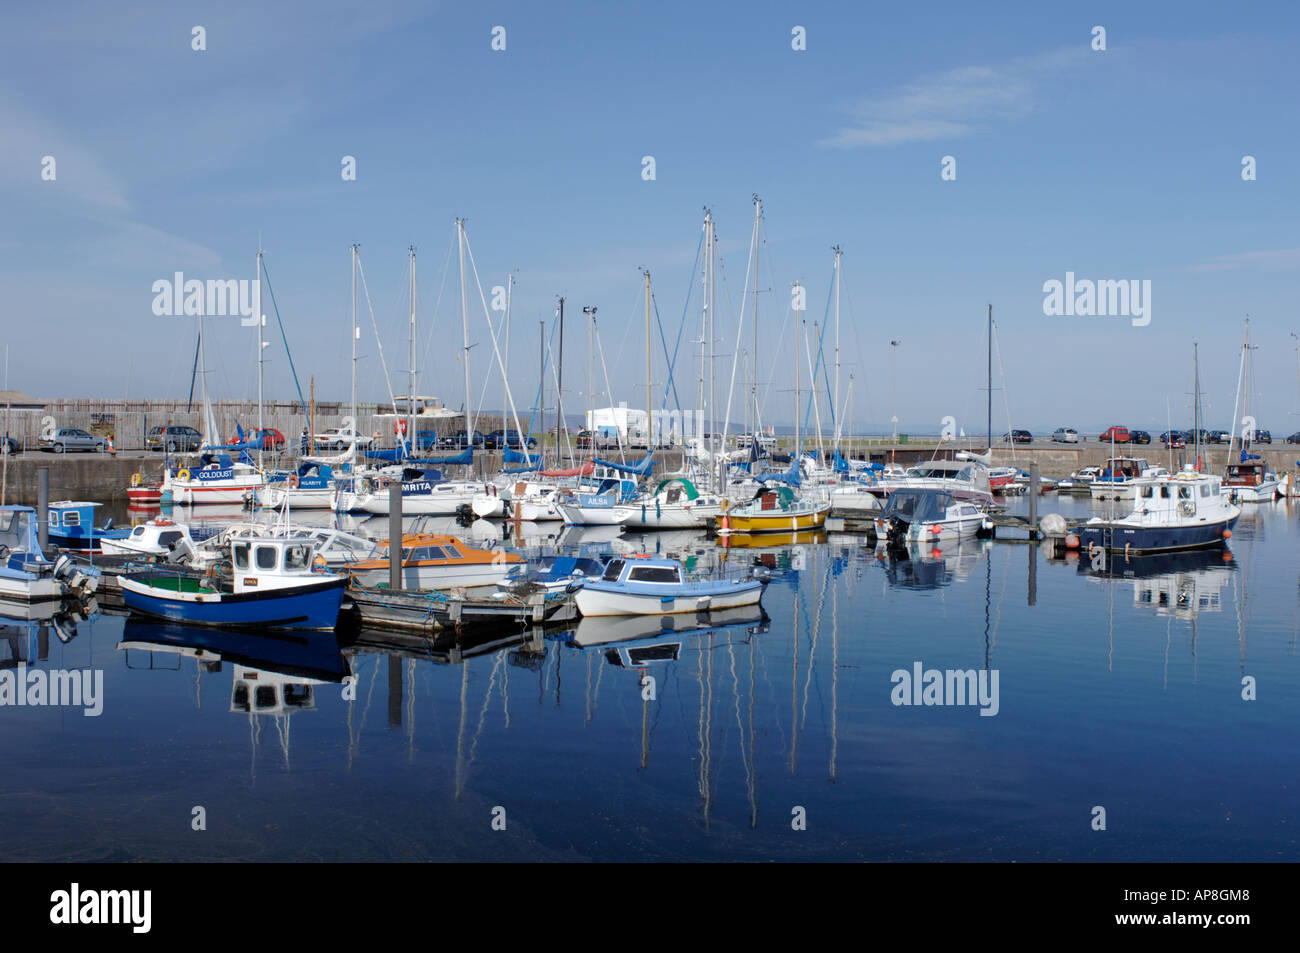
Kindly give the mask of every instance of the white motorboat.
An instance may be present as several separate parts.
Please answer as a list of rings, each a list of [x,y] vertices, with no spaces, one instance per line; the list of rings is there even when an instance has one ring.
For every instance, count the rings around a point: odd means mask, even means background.
[[[931,542],[972,537],[991,526],[986,514],[971,502],[958,499],[947,490],[917,489],[898,489],[891,493],[876,522],[877,543],[898,546],[919,542]]]

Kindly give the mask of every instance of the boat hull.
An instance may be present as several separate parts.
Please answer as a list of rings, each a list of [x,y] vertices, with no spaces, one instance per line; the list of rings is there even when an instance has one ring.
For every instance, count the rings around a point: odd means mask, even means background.
[[[167,589],[150,584],[151,576],[140,579],[119,576],[124,602],[129,610],[139,614],[192,625],[330,630],[335,629],[347,581],[345,577],[336,577],[303,585],[256,592],[206,594]]]
[[[773,514],[751,515],[740,514],[733,510],[729,513],[719,514],[718,519],[721,525],[721,530],[733,533],[782,533],[819,528],[823,527],[830,508],[829,503],[813,510],[791,514],[779,511]]]
[[[455,565],[405,566],[400,569],[403,589],[434,589],[469,588],[495,586],[506,578],[507,574],[519,563],[502,562],[498,565],[486,562],[478,564]],[[359,585],[369,587],[387,585],[389,578],[389,568],[357,570],[344,566],[343,570],[349,572]]]
[[[1235,515],[1229,518],[1182,526],[1129,526],[1120,521],[1085,524],[1074,531],[1079,538],[1081,550],[1089,550],[1098,547],[1111,551],[1145,553],[1181,550],[1225,545],[1225,531],[1229,531],[1238,519]]]
[[[633,593],[620,588],[606,586],[597,581],[586,582],[575,594],[578,609],[584,617],[644,615],[666,615],[728,609],[759,604],[764,589],[762,581],[754,580],[700,589],[688,589],[659,593]]]

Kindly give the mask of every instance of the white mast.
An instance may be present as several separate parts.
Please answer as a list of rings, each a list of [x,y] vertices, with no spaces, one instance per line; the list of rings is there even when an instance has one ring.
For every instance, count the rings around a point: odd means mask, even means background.
[[[474,428],[471,404],[470,344],[468,338],[468,325],[467,298],[465,278],[464,251],[465,231],[463,219],[457,218],[456,223],[458,232],[463,336],[463,354],[465,389],[465,437],[467,447],[472,449]]]
[[[799,346],[802,333],[802,321],[799,308],[800,298],[800,284],[797,280],[794,285],[795,315],[796,320],[795,339],[795,368],[796,372],[795,403],[795,448],[794,459],[798,466],[801,449],[800,435],[800,375]]]
[[[351,405],[351,414],[353,431],[350,449],[350,458],[355,464],[357,448],[357,351],[357,343],[359,336],[359,330],[356,319],[357,299],[356,274],[359,245],[354,242],[351,246],[351,258],[352,272],[351,276],[352,292],[352,313],[351,317],[352,337]]]
[[[412,245],[408,246],[410,277],[410,359],[408,405],[408,424],[405,443],[407,455],[414,456],[415,422],[416,411],[415,405],[418,375],[416,364],[417,332],[416,305],[416,278],[415,249]]]
[[[835,314],[835,358],[834,395],[832,403],[835,427],[834,442],[834,450],[839,450],[841,441],[842,423],[839,412],[840,388],[840,300],[842,251],[839,246],[835,246]]]
[[[258,351],[258,426],[257,430],[258,454],[258,469],[262,469],[263,463],[264,435],[264,414],[263,410],[264,402],[263,379],[264,351],[263,330],[265,316],[261,309],[262,293],[262,253],[259,240],[259,249],[256,258],[258,289],[257,301]]]

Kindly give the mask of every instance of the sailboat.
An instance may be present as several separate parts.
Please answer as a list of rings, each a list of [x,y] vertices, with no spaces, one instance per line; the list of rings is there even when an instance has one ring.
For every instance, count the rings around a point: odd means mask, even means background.
[[[1234,502],[1247,503],[1271,502],[1285,491],[1277,474],[1269,471],[1260,455],[1248,452],[1254,436],[1253,418],[1249,416],[1250,394],[1253,384],[1253,370],[1250,352],[1257,347],[1250,344],[1250,319],[1245,320],[1245,332],[1238,386],[1239,396],[1244,388],[1245,398],[1243,405],[1243,428],[1237,444],[1239,460],[1231,460],[1233,440],[1229,441],[1229,452],[1223,479],[1223,489]],[[1236,401],[1234,407],[1234,432],[1236,428]],[[1250,427],[1244,424],[1247,420],[1253,421]]]
[[[248,493],[255,493],[264,486],[264,477],[260,469],[246,460],[246,451],[240,450],[240,460],[234,460],[228,451],[233,448],[222,445],[215,415],[207,388],[202,316],[198,316],[198,346],[203,412],[203,437],[198,463],[192,467],[170,467],[165,471],[162,484],[163,498],[178,504],[242,503]]]

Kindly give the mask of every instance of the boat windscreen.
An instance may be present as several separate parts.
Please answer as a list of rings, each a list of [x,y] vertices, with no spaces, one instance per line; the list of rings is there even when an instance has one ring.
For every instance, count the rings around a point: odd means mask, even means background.
[[[880,518],[884,521],[895,517],[906,523],[913,523],[944,519],[946,511],[953,499],[950,494],[931,491],[896,490],[889,496]]]

